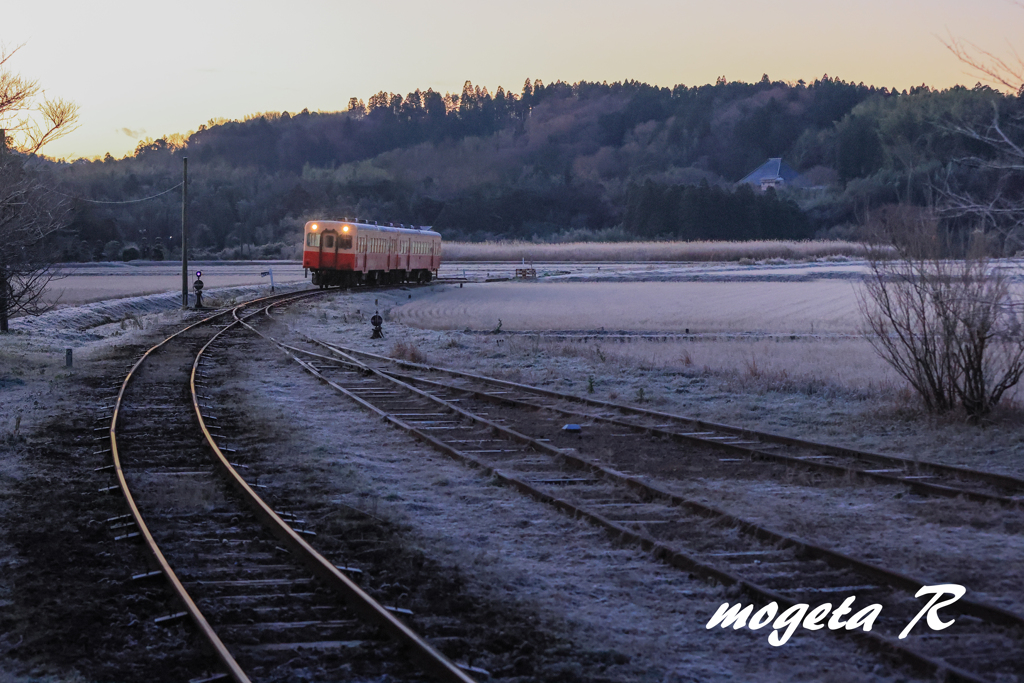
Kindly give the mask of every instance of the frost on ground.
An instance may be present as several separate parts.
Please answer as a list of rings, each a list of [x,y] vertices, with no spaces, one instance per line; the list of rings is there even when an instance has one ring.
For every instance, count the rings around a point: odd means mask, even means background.
[[[318,337],[388,355],[472,371],[562,391],[830,443],[1024,476],[1021,421],[1013,401],[989,423],[974,426],[954,417],[939,420],[925,416],[894,376],[868,383],[846,372],[849,363],[870,363],[864,340],[802,339],[791,342],[708,341],[687,356],[653,358],[647,354],[660,344],[644,342],[600,345],[545,342],[542,335],[485,334],[419,329],[394,321],[396,311],[438,295],[414,290],[375,297],[385,317],[385,340],[369,340],[368,318],[373,312],[366,294],[345,294],[309,304],[308,314],[286,319],[293,328]],[[611,466],[641,473],[674,490],[744,518],[933,583],[962,582],[974,598],[1024,612],[1024,595],[1020,590],[1024,552],[1024,516],[1022,512],[966,502],[910,496],[897,487],[845,482],[833,483],[799,475],[777,480],[717,476],[677,477],[670,458],[696,456],[666,451],[663,458],[638,463],[625,454],[605,457]],[[756,361],[766,353],[757,344],[776,350],[759,368]],[[597,443],[586,454],[605,458]]]
[[[563,307],[575,319],[565,323],[543,311],[565,291],[533,283],[498,283],[330,293],[324,299],[282,310],[279,319],[298,330],[387,354],[397,354],[560,390],[811,439],[1024,476],[1024,431],[1013,403],[985,426],[924,417],[899,381],[849,331],[857,325],[845,293],[824,308],[789,285],[853,290],[850,280],[834,278],[818,283],[727,282],[731,297],[708,298],[704,289],[658,299],[619,286],[616,300]],[[338,404],[311,402],[321,389],[305,379],[252,365],[235,386],[246,405],[276,428],[293,485],[323,485],[339,503],[374,509],[417,530],[420,545],[448,566],[461,567],[480,593],[531,611],[582,648],[614,650],[629,656],[608,669],[611,680],[896,680],[892,672],[842,640],[803,634],[782,648],[768,647],[764,633],[704,631],[705,618],[726,598],[716,589],[660,565],[640,552],[612,545],[599,533],[491,483],[400,436],[388,433],[384,451],[366,446],[381,435],[381,423]],[[19,598],[11,577],[39,573],[38,600],[47,606],[35,621],[58,629],[76,600],[73,572],[50,578],[34,544],[75,537],[86,550],[77,561],[117,567],[95,591],[114,611],[121,598],[113,592],[129,561],[99,544],[103,534],[68,519],[59,531],[46,512],[55,487],[94,501],[95,463],[68,459],[52,446],[57,425],[77,419],[114,393],[126,366],[149,344],[196,315],[179,311],[179,294],[167,294],[93,304],[14,321],[14,333],[0,337],[0,528],[22,530],[18,547],[0,533],[0,618],[37,603]],[[992,599],[1021,605],[1018,575],[1005,568],[1020,558],[1020,529],[1012,516],[950,501],[920,503],[894,497],[886,487],[829,489],[807,482],[683,481],[660,476],[670,485],[751,519],[770,521],[783,530],[913,574],[959,565],[966,583],[983,582]],[[0,680],[75,680],[74,666],[57,660],[56,647],[33,642],[34,661],[26,670],[17,641],[0,634]],[[701,315],[730,334],[772,333],[772,339],[638,340],[646,331],[683,332],[684,316],[666,326],[660,319],[702,304]],[[624,329],[631,342],[550,338],[543,326],[592,334]],[[131,633],[127,616],[98,611],[110,623],[92,622],[92,630]],[[208,293],[221,302],[266,293],[266,286]],[[370,341],[370,318],[380,308],[386,339]],[[21,507],[31,502],[41,525],[36,539]],[[323,425],[344,414],[342,435],[329,438]],[[533,313],[522,325],[537,334],[507,334],[515,319]],[[74,347],[75,368],[63,368],[66,347]],[[793,292],[794,297],[756,297],[767,290]],[[503,329],[491,334],[506,309]],[[74,405],[80,395],[96,404]],[[522,294],[530,307],[515,304]],[[303,407],[294,417],[285,409]]]
[[[843,639],[803,636],[778,649],[770,646],[765,632],[706,630],[705,625],[719,604],[729,600],[724,590],[662,564],[635,548],[617,546],[600,530],[559,513],[433,451],[332,392],[296,367],[266,358],[267,354],[247,352],[244,360],[233,358],[241,376],[224,388],[227,396],[243,397],[237,410],[257,421],[271,438],[260,442],[263,460],[287,465],[259,481],[290,500],[310,486],[304,470],[313,469],[320,498],[361,509],[408,529],[406,542],[438,563],[459,569],[473,593],[484,595],[488,604],[525,619],[536,618],[546,628],[569,640],[581,663],[564,669],[565,680],[589,680],[595,673],[583,664],[594,652],[606,652],[610,663],[599,680],[677,682],[692,681],[907,680]]]
[[[124,659],[143,656],[135,648],[138,644],[137,612],[151,599],[124,588],[123,579],[146,564],[130,551],[115,554],[101,520],[124,511],[115,497],[97,497],[97,489],[111,483],[93,470],[107,463],[96,452],[95,421],[111,403],[126,370],[146,346],[203,313],[180,311],[180,296],[166,294],[116,300],[56,310],[35,318],[12,319],[10,334],[0,335],[0,681],[60,681],[145,679],[154,669],[135,670],[112,653],[122,651]],[[211,304],[262,295],[267,287],[250,286],[211,292]],[[73,367],[65,368],[65,349],[73,348]],[[80,666],[88,673],[82,678],[75,670]]]
[[[72,306],[124,297],[181,292],[181,265],[177,262],[133,262],[104,262],[65,264],[60,267],[56,278],[48,284],[44,299],[60,306]],[[272,270],[277,285],[301,281],[306,277],[299,262],[278,261],[268,262],[219,262],[191,261],[188,276],[188,287],[191,292],[195,271],[202,271],[205,285],[212,288],[265,285],[269,290],[269,275]]]
[[[38,316],[14,318],[10,324],[12,332],[32,335],[32,344],[59,343],[82,344],[106,339],[119,334],[118,330],[139,329],[156,314],[168,314],[159,319],[170,321],[182,315],[180,291],[121,298],[53,310]],[[204,306],[209,309],[232,305],[245,300],[271,294],[269,286],[248,285],[235,287],[209,289],[204,291]],[[276,287],[278,293],[310,288],[307,282],[294,282]]]
[[[342,342],[348,341],[386,356],[395,352],[397,342],[431,363],[459,367],[489,375],[612,401],[637,404],[683,415],[802,438],[1024,477],[1024,434],[1020,386],[1006,398],[1000,410],[982,425],[972,425],[955,415],[938,419],[923,414],[906,384],[872,351],[864,337],[841,335],[792,335],[768,332],[743,334],[743,328],[734,328],[735,334],[654,341],[645,339],[645,328],[627,330],[616,339],[604,339],[599,329],[575,336],[541,330],[529,334],[507,333],[504,319],[499,330],[497,316],[486,326],[465,330],[463,314],[486,315],[492,304],[514,309],[519,291],[529,291],[530,284],[504,290],[500,297],[489,294],[459,302],[469,289],[448,285],[377,293],[338,293],[333,301],[310,304],[310,320],[301,321]],[[600,310],[612,330],[621,318],[636,318],[636,312],[599,301],[588,303],[588,310]],[[786,319],[775,320],[776,310],[765,302],[757,317],[758,325],[777,330],[788,327]],[[378,307],[385,320],[383,340],[369,340],[369,318]],[[427,329],[411,324],[409,311],[434,311],[413,318]],[[849,319],[845,324],[853,330],[858,319]],[[544,306],[543,301],[530,299],[533,306]]]
[[[457,330],[493,330],[501,319],[503,331],[547,331],[570,330],[691,333],[725,332],[826,333],[857,334],[859,321],[854,283],[844,280],[819,280],[811,282],[760,282],[738,281],[708,282],[524,282],[470,283],[461,288],[451,285],[439,287],[392,311],[392,318],[415,327]]]

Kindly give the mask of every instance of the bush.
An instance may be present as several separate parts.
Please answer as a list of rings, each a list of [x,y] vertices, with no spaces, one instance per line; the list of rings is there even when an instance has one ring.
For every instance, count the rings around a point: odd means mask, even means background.
[[[990,413],[1007,390],[1016,385],[1024,374],[1024,329],[1018,316],[1021,303],[1013,294],[1007,277],[986,258],[981,239],[967,245],[958,259],[954,241],[941,233],[933,213],[908,206],[894,206],[878,212],[874,227],[881,247],[870,256],[871,275],[867,279],[859,304],[872,335],[869,339],[881,357],[912,385],[930,412],[947,412],[959,404],[973,421]]]

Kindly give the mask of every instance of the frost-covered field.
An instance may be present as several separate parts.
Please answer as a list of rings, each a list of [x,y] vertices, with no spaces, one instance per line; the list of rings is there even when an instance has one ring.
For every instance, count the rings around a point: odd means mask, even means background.
[[[118,298],[140,296],[151,294],[177,292],[180,299],[181,283],[181,262],[152,262],[134,261],[126,264],[121,262],[69,264],[60,269],[58,278],[50,282],[47,299],[63,305],[74,305]],[[276,285],[304,280],[303,270],[299,262],[194,262],[189,264],[189,283],[190,289],[196,271],[201,269],[206,288],[231,287],[249,285],[270,285],[269,276],[260,275],[272,268]]]
[[[805,282],[769,281],[607,282],[500,282],[443,287],[413,303],[398,307],[392,314],[395,319],[414,326],[435,329],[494,330],[500,319],[503,331],[559,331],[574,330],[685,333],[760,333],[795,334],[822,333],[857,334],[861,327],[854,280],[824,279]]]

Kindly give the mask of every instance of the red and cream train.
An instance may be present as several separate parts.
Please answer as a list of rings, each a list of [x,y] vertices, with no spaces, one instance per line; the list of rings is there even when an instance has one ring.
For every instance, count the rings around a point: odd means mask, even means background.
[[[311,271],[313,284],[323,288],[333,286],[352,286],[360,284],[394,284],[404,282],[428,282],[436,275],[441,260],[441,235],[427,228],[421,228],[363,223],[352,221],[311,221],[305,224],[303,266]]]

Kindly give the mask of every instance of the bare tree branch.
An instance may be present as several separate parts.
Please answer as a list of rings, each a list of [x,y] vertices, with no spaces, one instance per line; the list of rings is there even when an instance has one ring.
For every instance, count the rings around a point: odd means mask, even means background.
[[[962,258],[950,258],[953,246],[939,230],[937,216],[929,211],[907,206],[890,206],[877,213],[873,225],[876,246],[868,253],[871,272],[858,299],[869,333],[869,339],[881,357],[912,385],[930,412],[947,412],[959,404],[973,420],[990,413],[1007,390],[1016,385],[1024,374],[1024,332],[1019,315],[1020,303],[1012,294],[1007,277],[986,258],[980,245],[973,245]]]
[[[962,40],[949,34],[948,38],[942,41],[946,48],[960,61],[982,76],[984,80],[994,85],[999,86],[1014,94],[1018,93],[1024,83],[1024,62],[1013,49],[1013,59],[1004,59],[985,49],[969,41]]]
[[[38,102],[42,91],[38,82],[23,77],[9,70],[5,65],[22,46],[9,51],[0,47],[0,128],[5,129],[8,137],[7,146],[25,154],[36,154],[45,145],[75,130],[78,117],[78,106],[65,100],[42,97],[42,101]]]
[[[21,46],[11,51],[0,49],[0,125],[7,133],[0,143],[0,332],[7,332],[10,315],[39,313],[48,307],[42,298],[46,286],[57,274],[55,267],[56,254],[52,237],[68,223],[69,204],[64,197],[50,189],[37,173],[29,168],[30,158],[45,145],[74,130],[78,115],[78,105],[59,99],[39,98],[41,91],[38,83],[11,72],[7,67],[8,62]]]

